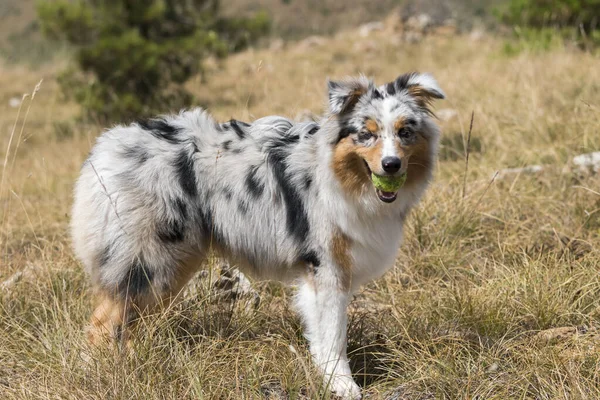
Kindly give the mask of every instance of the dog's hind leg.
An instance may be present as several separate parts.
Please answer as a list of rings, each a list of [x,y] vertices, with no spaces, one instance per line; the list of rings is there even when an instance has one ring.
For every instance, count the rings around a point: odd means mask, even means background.
[[[90,324],[86,329],[87,338],[92,345],[98,345],[116,340],[120,342],[126,341],[127,337],[124,327],[128,324],[129,316],[131,313],[131,304],[125,300],[109,294],[99,288],[94,295],[96,304],[90,320]]]
[[[97,345],[103,342],[116,342],[121,345],[128,345],[134,323],[139,317],[165,307],[173,302],[201,264],[202,260],[194,259],[184,263],[179,263],[171,270],[175,273],[170,274],[170,279],[163,278],[158,282],[157,273],[149,272],[152,270],[140,267],[141,263],[135,264],[129,274],[124,278],[124,282],[118,285],[112,290],[105,288],[96,288],[95,297],[96,305],[90,320],[90,324],[86,330],[88,339],[92,345]]]
[[[296,299],[296,305],[302,317],[305,327],[305,335],[308,340],[313,360],[322,371],[324,375],[324,382],[332,392],[344,399],[361,399],[360,389],[352,378],[346,351],[347,347],[346,337],[347,319],[346,311],[350,297],[349,292],[340,284],[340,280],[335,272],[331,270],[329,266],[321,265],[313,276],[309,276],[301,283]]]

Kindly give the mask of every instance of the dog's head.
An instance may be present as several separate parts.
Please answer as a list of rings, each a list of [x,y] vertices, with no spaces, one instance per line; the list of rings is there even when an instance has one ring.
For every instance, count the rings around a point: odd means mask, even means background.
[[[392,181],[407,178],[403,187],[409,187],[428,179],[431,173],[438,136],[437,129],[431,118],[432,114],[429,107],[432,100],[444,98],[444,94],[433,77],[427,74],[411,73],[400,76],[392,82],[378,87],[371,81],[364,77],[329,82],[329,118],[336,121],[339,127],[338,134],[334,141],[333,160],[334,171],[344,188],[355,195],[363,194],[366,187],[373,187],[373,192],[382,202],[391,203],[396,199],[398,190],[387,191],[375,188],[373,179]]]

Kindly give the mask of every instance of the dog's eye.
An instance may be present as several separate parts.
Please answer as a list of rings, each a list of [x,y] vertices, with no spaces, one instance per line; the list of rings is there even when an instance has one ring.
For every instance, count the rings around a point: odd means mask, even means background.
[[[360,131],[358,135],[358,139],[363,142],[367,141],[374,137],[375,135],[370,132],[366,131]]]
[[[414,131],[410,128],[406,126],[404,126],[398,130],[398,136],[403,138],[407,138],[412,136],[414,135]]]

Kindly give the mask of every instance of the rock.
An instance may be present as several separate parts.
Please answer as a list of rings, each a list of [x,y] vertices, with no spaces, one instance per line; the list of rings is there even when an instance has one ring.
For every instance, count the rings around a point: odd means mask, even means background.
[[[323,38],[318,36],[311,36],[301,41],[297,44],[297,48],[301,50],[304,50],[312,48],[319,47],[325,44],[326,42],[327,41]]]
[[[269,47],[270,50],[275,52],[280,51],[284,48],[285,44],[284,40],[280,38],[275,38],[277,39],[272,40]]]
[[[538,173],[544,170],[544,167],[540,165],[533,165],[520,168],[509,168],[501,170],[497,172],[497,179],[501,179],[505,178],[509,176],[524,174],[531,174]]]
[[[401,24],[398,25],[402,33],[404,41],[410,43],[419,43],[425,36],[430,35],[441,37],[448,37],[456,35],[458,31],[455,13],[456,13],[446,0],[406,0],[401,8],[399,12]]]
[[[480,41],[485,38],[485,34],[484,30],[480,29],[475,29],[471,31],[469,35],[469,40],[472,42],[476,42]]]
[[[10,98],[8,103],[11,108],[15,108],[19,107],[22,101],[22,99],[17,97],[13,97],[11,98]]]
[[[405,0],[400,10],[401,18],[406,24],[411,17],[415,17],[412,23],[418,28],[425,29],[434,26],[440,26],[445,25],[447,21],[453,20],[455,17],[456,9],[446,0]]]
[[[378,22],[372,22],[365,24],[361,25],[359,29],[359,34],[361,37],[365,37],[369,36],[372,32],[379,31],[383,31],[384,29],[384,23],[382,22],[376,21]]]
[[[534,338],[541,341],[546,343],[551,342],[555,342],[564,340],[569,339],[575,337],[579,335],[588,333],[589,329],[584,326],[579,327],[560,327],[547,329],[539,332],[534,336]]]
[[[396,33],[401,32],[403,27],[403,23],[400,11],[399,10],[395,10],[395,11],[389,13],[389,16],[385,19],[384,24],[387,30],[391,33]]]
[[[431,17],[427,14],[420,14],[418,15],[412,16],[407,19],[405,26],[408,30],[413,31],[424,33],[432,25],[432,21]]]
[[[440,120],[444,122],[450,121],[451,120],[458,116],[458,111],[454,109],[450,109],[446,108],[447,109],[441,109],[435,112],[435,114],[438,118]]]
[[[487,373],[496,373],[499,369],[499,364],[496,362],[495,362],[491,364],[486,370]]]
[[[573,158],[573,164],[578,168],[580,172],[587,173],[593,172],[594,173],[600,173],[600,150],[599,152],[595,152],[583,154],[577,156]]]
[[[10,290],[17,283],[24,278],[29,278],[34,275],[35,269],[32,265],[28,265],[22,270],[16,272],[4,281],[0,283],[0,289],[5,290]]]

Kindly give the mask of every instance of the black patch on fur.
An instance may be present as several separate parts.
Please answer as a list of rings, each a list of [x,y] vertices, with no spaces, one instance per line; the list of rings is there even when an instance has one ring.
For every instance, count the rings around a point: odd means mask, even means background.
[[[251,166],[246,176],[245,183],[248,191],[253,198],[257,199],[261,197],[264,191],[264,183],[262,183],[258,180],[256,175],[258,170],[258,166]]]
[[[174,161],[173,166],[175,167],[179,182],[184,192],[189,196],[193,198],[198,194],[196,182],[196,177],[194,169],[194,161],[188,151],[184,149],[178,155]]]
[[[180,220],[176,219],[169,219],[164,221],[158,228],[157,234],[160,240],[166,243],[176,243],[180,242],[184,239],[185,233],[185,229],[184,222]]]
[[[233,193],[231,189],[227,187],[223,189],[223,192],[225,197],[229,202],[232,199],[233,195]]]
[[[230,127],[232,128],[240,140],[245,138],[246,134],[246,133],[242,128],[240,125],[245,126],[243,127],[248,127],[249,125],[243,122],[232,119],[229,122]]]
[[[232,151],[233,154],[240,154],[242,151],[242,149],[240,148],[234,148]]]
[[[360,132],[357,136],[357,142],[361,143],[365,143],[370,140],[374,137],[374,134],[371,133],[367,131],[368,132]]]
[[[307,174],[306,174],[304,178],[304,186],[305,190],[309,190],[312,184],[313,178],[311,175]]]
[[[137,123],[140,127],[151,134],[157,138],[168,142],[172,144],[179,144],[184,141],[177,137],[180,130],[166,122],[166,120],[161,118],[157,118],[155,119],[151,119],[139,121]]]
[[[98,258],[98,262],[99,268],[101,268],[105,266],[108,262],[110,258],[111,249],[110,245],[108,245],[99,253]]]
[[[308,131],[308,135],[314,135],[320,128],[319,126],[315,126]]]
[[[138,259],[129,267],[129,271],[126,275],[123,280],[118,286],[119,292],[124,296],[134,297],[146,291],[152,282],[154,275],[152,270],[140,259]]]
[[[396,88],[394,84],[394,82],[392,82],[385,85],[385,87],[386,91],[388,95],[392,95],[396,94]]]
[[[300,254],[299,259],[302,262],[313,265],[315,267],[319,267],[320,265],[320,260],[316,252],[312,250],[305,250]]]
[[[346,121],[340,120],[339,127],[340,125],[340,130],[338,138],[338,141],[353,134],[358,132],[357,128],[351,125]]]
[[[409,87],[408,83],[410,79],[414,77],[417,74],[413,72],[411,73],[407,73],[400,76],[392,83],[388,84],[389,85],[394,85],[396,90],[401,90],[406,89]]]
[[[269,155],[269,163],[272,168],[273,174],[280,188],[281,197],[283,198],[286,211],[286,226],[289,234],[299,242],[303,243],[308,236],[309,230],[309,223],[307,214],[299,191],[291,184],[287,166],[286,159],[289,154],[286,144],[271,149]]]
[[[206,242],[207,245],[212,244],[219,244],[224,243],[223,236],[221,231],[217,225],[215,224],[213,214],[210,208],[210,199],[206,198],[204,204],[207,206],[198,210],[200,230],[201,230],[202,236]]]
[[[404,124],[405,127],[413,128],[414,129],[418,124],[416,120],[412,118],[410,118],[406,120]]]
[[[135,146],[131,147],[127,147],[125,150],[124,155],[128,158],[134,159],[138,164],[142,164],[144,163],[149,159],[150,155],[140,146]]]
[[[230,149],[232,142],[231,140],[227,140],[223,142],[222,145],[223,150],[226,151],[230,150]]]
[[[185,236],[185,223],[188,214],[185,202],[181,198],[177,198],[172,202],[171,206],[176,212],[174,219],[168,218],[160,225],[159,225],[157,234],[160,240],[167,243],[177,243],[182,241]]]
[[[375,89],[372,93],[372,98],[375,99],[382,99],[383,97],[382,93],[379,90]]]
[[[177,198],[173,201],[172,205],[173,207],[177,212],[178,214],[183,220],[187,219],[188,215],[187,207],[185,203],[182,199],[178,198]]]
[[[299,142],[300,138],[299,134],[293,135],[289,135],[285,134],[277,138],[274,142],[273,148],[279,148],[282,150],[287,151],[287,147],[291,146]]]
[[[238,203],[238,210],[241,214],[245,216],[248,212],[248,205],[244,200],[240,200]]]

